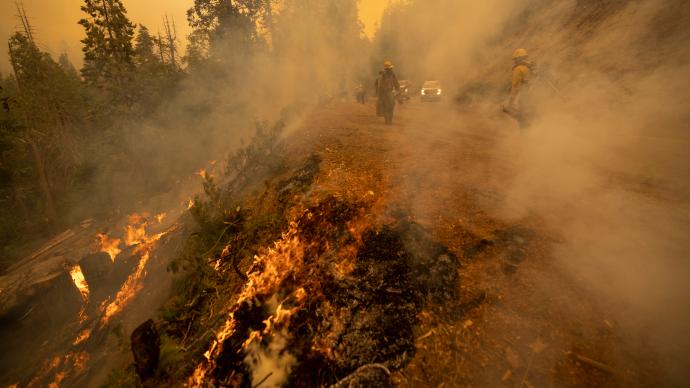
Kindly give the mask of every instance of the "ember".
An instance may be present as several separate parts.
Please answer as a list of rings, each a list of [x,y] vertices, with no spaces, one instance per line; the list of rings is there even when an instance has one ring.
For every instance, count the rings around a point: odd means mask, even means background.
[[[86,329],[81,332],[73,342],[72,345],[75,346],[85,341],[90,337],[92,329]]]
[[[167,216],[167,213],[163,212],[165,213],[161,213],[155,216],[155,218],[158,223],[162,223]]]

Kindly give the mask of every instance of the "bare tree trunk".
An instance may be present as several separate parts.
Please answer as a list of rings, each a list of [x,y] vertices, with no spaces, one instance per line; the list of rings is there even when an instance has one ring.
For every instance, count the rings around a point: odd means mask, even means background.
[[[164,47],[163,40],[161,36],[160,32],[158,32],[158,39],[154,41],[157,45],[159,50],[160,59],[162,64],[165,64],[164,51],[165,53]]]
[[[168,18],[165,14],[164,21],[164,26],[166,34],[167,45],[170,58],[173,68],[177,70],[178,68],[176,57],[176,53],[177,49],[176,44],[176,30],[174,22],[174,18],[173,21],[172,28]]]
[[[30,24],[22,0],[18,1],[15,1],[15,5],[17,9],[18,15],[16,15],[20,18],[26,36],[29,40],[30,43],[34,44],[33,31]]]

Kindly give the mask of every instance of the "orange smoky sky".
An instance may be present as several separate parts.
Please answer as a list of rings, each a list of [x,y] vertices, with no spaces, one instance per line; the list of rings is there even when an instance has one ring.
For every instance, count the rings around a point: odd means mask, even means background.
[[[41,49],[48,52],[56,59],[62,53],[67,53],[71,61],[78,67],[82,64],[81,40],[83,36],[83,28],[76,23],[82,16],[81,7],[83,0],[23,0],[24,7],[34,31],[34,36]],[[123,0],[132,23],[145,25],[154,33],[162,29],[162,19],[166,14],[175,21],[179,44],[184,48],[189,30],[186,19],[186,10],[192,6],[194,0]],[[365,27],[365,32],[370,38],[374,34],[384,9],[391,0],[359,0],[360,18]],[[5,42],[13,32],[18,30],[21,24],[17,17],[15,2],[11,0],[0,0],[0,37]],[[0,49],[0,73],[7,74],[10,70],[6,43]]]

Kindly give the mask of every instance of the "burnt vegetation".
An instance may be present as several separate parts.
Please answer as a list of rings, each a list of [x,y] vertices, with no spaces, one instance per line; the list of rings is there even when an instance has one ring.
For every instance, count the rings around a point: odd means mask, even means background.
[[[196,197],[190,211],[197,228],[189,235],[182,255],[168,266],[177,274],[173,296],[165,305],[155,323],[161,339],[141,339],[131,342],[134,354],[148,354],[145,343],[161,343],[160,362],[152,368],[147,364],[112,373],[108,384],[115,386],[134,381],[135,370],[145,370],[147,384],[166,384],[187,380],[201,364],[206,369],[205,380],[215,384],[237,386],[254,386],[262,379],[292,386],[330,385],[343,381],[374,382],[378,385],[391,385],[390,373],[403,368],[415,354],[415,329],[419,313],[426,307],[457,320],[466,308],[458,302],[459,260],[449,249],[434,240],[431,234],[400,210],[391,211],[388,221],[382,224],[371,218],[371,200],[352,202],[321,191],[314,182],[321,170],[321,156],[312,155],[289,162],[281,138],[281,131],[290,119],[271,126],[260,125],[251,143],[232,154],[222,177],[205,176],[204,194]],[[279,370],[263,372],[265,358],[278,358]],[[225,337],[217,335],[232,320],[234,329]],[[253,289],[247,285],[248,278],[259,288]],[[294,241],[283,251],[278,245]],[[280,314],[289,310],[289,317]]]

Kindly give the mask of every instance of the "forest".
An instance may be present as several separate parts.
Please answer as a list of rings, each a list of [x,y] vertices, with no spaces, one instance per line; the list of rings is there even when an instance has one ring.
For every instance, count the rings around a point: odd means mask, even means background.
[[[243,136],[238,127],[253,127],[252,120],[263,120],[298,99],[299,83],[318,82],[326,95],[344,87],[366,61],[362,55],[340,62],[342,51],[364,53],[369,48],[357,16],[357,1],[282,1],[277,13],[277,0],[244,0],[238,1],[196,0],[188,12],[188,24],[194,29],[188,37],[178,37],[173,22],[166,20],[163,34],[155,34],[129,18],[123,0],[85,0],[82,8],[84,66],[77,70],[65,53],[56,58],[41,50],[34,36],[35,27],[21,2],[17,6],[21,29],[8,38],[12,72],[0,76],[2,107],[0,114],[0,206],[4,211],[0,223],[1,269],[26,252],[28,245],[82,219],[131,212],[141,201],[167,191],[205,162],[200,155],[218,152]],[[218,110],[229,124],[226,128],[203,119]],[[280,103],[262,107],[261,99],[276,92],[285,96]],[[348,74],[329,72],[328,66],[355,69]],[[287,62],[287,58],[303,58],[300,69]],[[189,39],[186,52],[179,50],[179,39]],[[310,36],[309,29],[324,32]]]

